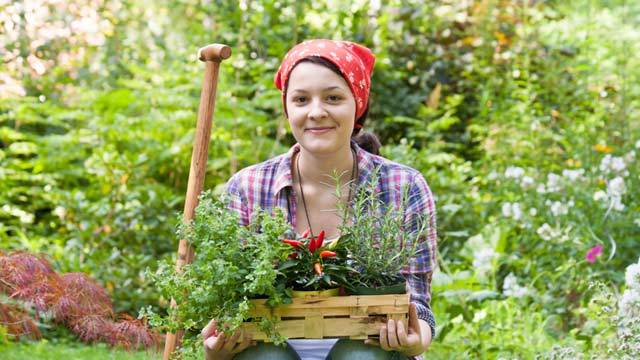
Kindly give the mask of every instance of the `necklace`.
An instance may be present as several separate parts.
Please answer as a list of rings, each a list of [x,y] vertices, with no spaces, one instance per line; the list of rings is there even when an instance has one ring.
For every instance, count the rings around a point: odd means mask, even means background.
[[[301,176],[299,163],[300,153],[297,154],[296,161],[296,167],[300,192],[307,221],[310,230],[310,234],[313,239],[314,233],[311,227],[310,219],[308,211],[305,197],[303,189],[302,180]],[[354,185],[354,179],[356,179],[358,170],[357,163],[357,158],[354,148],[350,148],[353,155],[353,165],[351,174],[351,178],[349,184],[349,189],[347,203],[347,207],[350,203],[352,194],[352,189]]]

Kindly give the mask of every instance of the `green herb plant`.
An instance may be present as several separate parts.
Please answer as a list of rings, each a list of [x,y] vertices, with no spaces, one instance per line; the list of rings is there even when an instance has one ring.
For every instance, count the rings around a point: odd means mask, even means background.
[[[402,189],[402,200],[399,207],[391,207],[386,205],[383,200],[383,195],[377,189],[379,169],[375,169],[368,181],[358,187],[350,207],[338,202],[338,208],[343,220],[339,228],[341,235],[339,242],[344,247],[348,254],[347,264],[357,271],[350,273],[347,283],[347,288],[352,289],[357,286],[373,288],[392,285],[405,281],[401,273],[404,267],[408,266],[411,258],[415,256],[419,248],[420,238],[425,236],[428,228],[427,214],[411,216],[410,220],[405,213],[408,196],[408,187]],[[339,199],[341,195],[341,187],[336,185],[336,195]]]
[[[184,356],[198,354],[201,348],[200,330],[213,318],[217,320],[219,330],[231,335],[247,319],[250,309],[250,298],[268,298],[267,303],[273,306],[290,302],[290,293],[282,283],[277,283],[278,265],[287,260],[292,248],[281,240],[289,227],[282,211],[278,209],[271,214],[258,210],[248,227],[240,226],[237,214],[227,208],[225,199],[213,196],[211,190],[202,194],[195,212],[195,219],[189,223],[180,225],[177,232],[180,238],[186,238],[195,249],[195,256],[192,263],[184,266],[179,273],[169,260],[161,264],[157,272],[149,274],[164,299],[175,299],[177,307],[167,309],[167,314],[157,314],[149,307],[142,312],[142,316],[148,316],[151,324],[164,330],[174,332],[179,329],[185,329]],[[272,342],[281,343],[285,340],[275,330],[276,323],[274,319],[265,318],[260,324],[261,330],[268,334]]]

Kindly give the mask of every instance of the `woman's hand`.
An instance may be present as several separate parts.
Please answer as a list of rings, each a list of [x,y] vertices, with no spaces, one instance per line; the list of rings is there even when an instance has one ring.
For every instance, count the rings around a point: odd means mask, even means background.
[[[397,351],[408,356],[415,356],[420,355],[427,350],[431,342],[431,330],[426,321],[419,320],[417,314],[416,305],[411,303],[409,307],[409,322],[407,327],[402,320],[395,321],[390,319],[387,324],[381,327],[380,334],[380,342],[371,339],[365,340],[365,344],[377,345],[387,351]]]
[[[229,360],[233,358],[235,354],[239,353],[251,345],[255,345],[251,340],[251,335],[243,335],[240,330],[236,331],[232,336],[228,337],[222,332],[218,333],[217,328],[217,324],[215,320],[211,320],[207,326],[202,330],[201,335],[202,333],[206,360]],[[241,337],[242,335],[242,342],[237,342]]]

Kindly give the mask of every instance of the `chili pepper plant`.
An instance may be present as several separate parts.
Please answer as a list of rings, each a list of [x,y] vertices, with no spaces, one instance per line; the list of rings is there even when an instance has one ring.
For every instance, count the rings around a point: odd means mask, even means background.
[[[323,290],[337,288],[346,284],[348,274],[356,270],[346,266],[346,251],[339,243],[325,244],[325,233],[323,229],[317,236],[310,236],[310,229],[307,229],[298,239],[287,239],[283,242],[291,247],[291,252],[287,261],[283,262],[278,269],[280,273],[279,282],[286,284],[286,287],[295,290]]]

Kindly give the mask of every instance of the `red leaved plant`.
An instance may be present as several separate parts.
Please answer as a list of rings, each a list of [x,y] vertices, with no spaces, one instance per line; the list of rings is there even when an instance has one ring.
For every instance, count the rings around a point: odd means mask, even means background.
[[[41,339],[41,334],[35,322],[29,316],[26,311],[16,304],[6,304],[0,303],[0,324],[6,328],[8,333],[17,338],[24,336],[30,337],[34,339]]]
[[[88,342],[101,341],[128,349],[159,347],[161,336],[147,327],[145,323],[126,314],[119,314],[119,321],[115,322],[115,315],[107,291],[84,273],[67,273],[60,275],[55,272],[47,260],[39,256],[20,251],[9,254],[0,253],[0,294],[6,295],[13,301],[20,301],[23,305],[32,307],[37,317],[41,313],[50,313],[55,321],[68,327],[83,341]],[[37,338],[41,336],[36,324],[29,316],[25,310],[14,304],[4,304],[0,302],[0,325],[7,328],[9,334],[17,338],[25,335]]]

